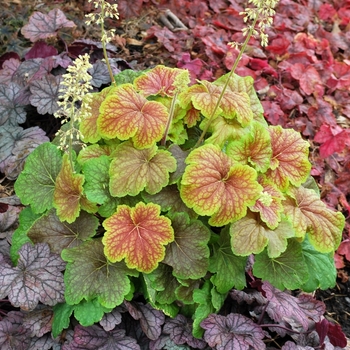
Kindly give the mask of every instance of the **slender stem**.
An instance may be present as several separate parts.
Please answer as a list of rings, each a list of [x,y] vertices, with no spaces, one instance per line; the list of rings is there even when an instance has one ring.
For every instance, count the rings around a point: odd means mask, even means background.
[[[167,123],[163,138],[162,137],[161,144],[163,146],[165,146],[168,133],[173,119],[175,108],[178,92],[176,92],[172,100],[169,113],[169,117]]]
[[[219,107],[226,90],[229,82],[237,67],[242,56],[251,37],[258,19],[258,15],[254,21],[239,52],[239,53],[230,71],[227,79],[223,87],[216,104],[212,113],[203,131],[194,148],[198,147],[202,142],[213,120],[217,110]]]
[[[73,99],[70,110],[70,121],[71,125],[70,126],[71,132],[69,135],[69,142],[68,146],[69,150],[68,150],[71,167],[71,168],[74,173],[73,158],[73,154],[72,156],[73,150],[73,130],[75,122],[75,107],[76,99]]]
[[[106,44],[106,39],[105,41],[106,36],[106,32],[104,26],[104,21],[101,21],[101,25],[102,41],[101,39],[102,45],[103,53],[106,63],[108,71],[110,76],[111,82],[114,86],[116,86],[116,82],[112,71],[107,53]],[[102,0],[101,7],[101,18],[104,18],[105,6],[103,1]]]

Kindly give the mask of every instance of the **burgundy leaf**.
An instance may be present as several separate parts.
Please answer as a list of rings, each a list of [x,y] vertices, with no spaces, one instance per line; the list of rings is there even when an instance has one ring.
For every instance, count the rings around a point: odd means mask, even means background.
[[[140,324],[143,331],[149,339],[154,340],[160,336],[161,332],[161,327],[164,323],[165,319],[164,313],[151,307],[151,305],[147,304],[145,305],[141,303],[133,303],[125,301],[124,303],[132,317],[136,320],[140,320]]]
[[[30,343],[30,334],[28,330],[23,326],[23,316],[22,312],[15,311],[11,311],[5,318],[0,321],[0,348],[4,350],[10,350],[14,349],[19,350],[27,350]]]
[[[75,27],[75,23],[67,19],[65,15],[61,10],[56,8],[56,9],[51,10],[48,14],[44,14],[40,12],[34,12],[29,19],[29,23],[22,27],[21,33],[25,36],[24,37],[32,41],[33,42],[55,36],[57,35],[57,31],[62,28],[70,28]]]
[[[19,258],[17,267],[13,267],[6,263],[0,264],[0,299],[7,295],[13,306],[20,307],[24,310],[33,310],[37,305],[39,301],[43,303],[51,306],[64,301],[64,289],[63,276],[61,272],[65,267],[63,260],[56,254],[51,254],[48,244],[38,244],[34,246],[27,242],[19,251]]]
[[[266,347],[262,340],[265,336],[265,333],[259,325],[255,323],[250,319],[240,314],[231,313],[226,316],[224,316],[213,314],[209,315],[206,319],[201,322],[201,327],[205,329],[204,339],[209,345],[217,350],[237,349],[244,350],[256,349],[257,350],[265,349]]]
[[[206,343],[202,340],[193,337],[192,332],[192,323],[193,322],[189,323],[186,317],[180,314],[179,314],[173,319],[171,319],[166,322],[163,328],[163,332],[170,335],[170,339],[177,345],[187,344],[194,348],[203,349],[206,347]]]
[[[331,322],[324,318],[323,320],[317,323],[316,324],[316,330],[319,335],[320,339],[320,344],[321,346],[324,342],[327,335],[329,339],[329,340],[333,346],[337,346],[342,348],[346,347],[347,343],[347,341],[346,337],[342,331],[340,325],[331,323]]]
[[[30,99],[31,104],[36,107],[39,114],[47,114],[45,113],[54,114],[58,109],[58,104],[59,92],[61,77],[48,74],[39,79],[31,81],[30,86],[30,91],[32,95]]]
[[[25,55],[25,59],[27,60],[37,58],[44,58],[57,55],[58,53],[57,49],[54,47],[42,41],[37,41],[33,46]]]

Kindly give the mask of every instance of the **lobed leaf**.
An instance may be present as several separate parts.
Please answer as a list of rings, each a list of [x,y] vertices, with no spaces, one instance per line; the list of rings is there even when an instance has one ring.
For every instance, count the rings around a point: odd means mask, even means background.
[[[13,126],[15,127],[25,122],[26,120],[26,112],[23,105],[17,102],[17,99],[19,99],[22,93],[22,87],[15,82],[11,82],[7,84],[0,84],[0,125]]]
[[[208,144],[196,149],[190,153],[186,160],[188,165],[182,178],[180,192],[182,198],[188,207],[192,208],[200,215],[210,215],[209,224],[213,226],[222,226],[228,223],[239,219],[245,216],[247,211],[247,206],[253,205],[260,194],[262,188],[256,180],[256,171],[252,168],[246,165],[234,164],[232,160],[225,154],[217,146]]]
[[[41,213],[53,207],[53,203],[54,191],[56,179],[60,171],[62,162],[61,153],[57,148],[57,147],[50,143],[44,143],[38,147],[27,157],[26,166],[18,178],[14,186],[16,194],[20,197],[22,203],[26,205],[31,205],[32,209],[34,213]]]
[[[111,163],[109,172],[110,174],[110,192],[112,196],[121,197],[128,195],[135,196],[143,190],[151,194],[155,194],[168,184],[169,180],[169,172],[176,171],[176,161],[169,151],[163,150],[159,150],[155,144],[150,148],[141,150],[134,147],[132,143],[130,141],[119,144],[113,154],[114,158]]]
[[[173,241],[174,237],[174,232],[169,219],[160,215],[160,207],[155,204],[146,204],[139,202],[135,207],[131,208],[125,205],[118,206],[116,213],[104,221],[103,225],[106,231],[102,241],[104,245],[104,253],[111,262],[121,261],[124,257],[126,264],[129,268],[135,268],[140,271],[148,273],[154,270],[157,266],[159,262],[163,260],[165,253],[164,245]]]
[[[143,96],[135,91],[131,84],[125,84],[116,88],[114,93],[107,96],[102,103],[100,109],[100,114],[97,120],[98,130],[102,137],[109,139],[117,137],[121,140],[126,140],[132,137],[135,147],[143,149],[152,146],[155,142],[160,141],[164,133],[168,117],[168,112],[166,107],[161,103],[154,101],[149,101]]]
[[[284,129],[280,126],[269,126],[273,154],[272,156],[270,169],[266,173],[267,177],[281,190],[286,190],[290,183],[295,186],[299,186],[306,181],[310,173],[311,165],[308,159],[309,147],[309,143],[303,140],[300,134],[292,129]]]
[[[166,67],[162,65],[157,65],[156,67],[148,71],[144,74],[138,77],[134,81],[134,85],[136,89],[140,92],[146,97],[152,95],[156,95],[173,97],[176,91],[180,91],[186,88],[190,82],[189,73],[187,70]]]
[[[287,221],[283,221],[273,230],[269,229],[266,225],[261,222],[260,217],[256,214],[248,211],[248,214],[243,218],[231,224],[230,229],[232,250],[234,254],[242,256],[247,256],[251,254],[258,254],[262,252],[267,245],[267,255],[271,258],[276,258],[287,249],[287,239],[296,235],[291,224]]]
[[[59,256],[55,254],[51,254],[48,244],[38,244],[34,246],[27,242],[19,251],[19,256],[17,267],[13,267],[4,262],[0,266],[0,298],[8,297],[13,306],[20,307],[24,310],[33,310],[37,305],[39,301],[47,305],[53,305],[64,300],[63,297],[64,288],[62,271],[65,267],[65,264]]]
[[[63,249],[67,248],[71,248],[79,245],[90,238],[95,235],[99,223],[96,217],[83,211],[82,211],[77,219],[72,223],[62,222],[58,217],[54,209],[52,209],[39,218],[30,228],[26,233],[33,243],[47,243],[49,246],[51,251],[60,255]]]
[[[24,25],[21,30],[22,35],[33,42],[43,39],[56,36],[59,29],[64,28],[71,28],[76,26],[74,22],[68,20],[65,15],[61,10],[56,8],[52,10],[47,14],[39,12],[35,12],[30,16],[28,24]]]
[[[57,176],[55,186],[53,197],[53,205],[57,211],[57,215],[60,220],[70,223],[74,222],[79,215],[80,209],[80,201],[82,197],[83,191],[84,176],[81,174],[75,174],[70,161],[67,153],[63,155],[62,164],[61,170]]]
[[[61,255],[64,260],[68,262],[65,273],[64,278],[66,286],[65,297],[68,304],[77,304],[84,299],[90,301],[96,298],[103,307],[112,308],[119,305],[123,302],[124,298],[130,291],[130,281],[127,275],[137,276],[138,273],[127,268],[124,263],[112,263],[108,261],[103,252],[103,246],[101,240],[96,239],[85,242],[77,247],[63,250]]]
[[[298,237],[305,237],[306,233],[308,232],[309,241],[317,250],[323,253],[332,252],[336,250],[340,243],[345,222],[345,218],[341,212],[336,212],[330,209],[320,200],[318,196],[313,190],[302,187],[289,189],[290,196],[283,202],[285,213],[291,221]]]
[[[210,231],[200,220],[191,220],[187,214],[183,213],[177,213],[171,217],[172,222],[172,226],[174,230],[174,241],[167,246],[163,263],[167,264],[173,267],[173,275],[182,279],[195,279],[202,278],[207,272],[209,261],[209,249],[208,244],[210,237]]]

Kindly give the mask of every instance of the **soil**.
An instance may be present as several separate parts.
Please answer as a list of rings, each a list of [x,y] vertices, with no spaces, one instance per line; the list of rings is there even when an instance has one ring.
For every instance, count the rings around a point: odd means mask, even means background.
[[[121,48],[118,57],[123,59],[127,62],[135,69],[141,69],[158,64],[164,64],[171,65],[171,62],[163,62],[161,52],[164,48],[156,42],[150,43],[144,42],[143,37],[146,29],[152,25],[157,23],[158,9],[147,6],[147,10],[138,17],[127,21],[120,21],[120,27],[117,28],[117,33],[116,42],[112,43]],[[338,271],[338,276],[336,285],[334,288],[323,291],[319,290],[315,292],[315,297],[326,304],[326,312],[325,316],[329,319],[340,324],[345,335],[350,339],[350,263],[348,262],[344,269]],[[35,9],[39,11],[48,7],[51,9],[56,7],[61,9],[69,19],[74,21],[77,25],[74,35],[77,39],[86,38],[99,40],[99,32],[84,26],[84,14],[92,11],[92,5],[86,0],[57,0],[53,2],[46,0],[40,0],[35,2]],[[53,135],[58,122],[54,119],[49,121],[45,120],[34,120],[33,124],[38,125],[49,134]],[[17,4],[19,6],[32,6],[33,2],[30,0],[12,0],[8,2]],[[348,347],[350,350],[350,345],[348,342]]]

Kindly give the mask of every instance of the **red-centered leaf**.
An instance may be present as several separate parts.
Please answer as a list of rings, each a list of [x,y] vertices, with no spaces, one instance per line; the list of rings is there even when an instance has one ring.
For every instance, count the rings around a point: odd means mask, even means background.
[[[239,314],[231,313],[226,316],[211,314],[205,320],[200,323],[201,327],[205,329],[204,340],[207,341],[209,346],[218,350],[235,349],[254,349],[258,350],[265,349],[267,345],[261,340],[265,337],[265,333],[260,326],[252,321],[251,319]]]
[[[113,87],[109,87],[104,89],[98,93],[90,93],[83,99],[82,110],[81,116],[82,115],[84,116],[80,123],[79,128],[83,138],[84,142],[94,143],[98,141],[101,137],[98,131],[97,124],[97,120],[100,113],[100,108],[101,104],[109,93],[110,93]]]
[[[155,204],[146,204],[139,202],[135,207],[131,208],[125,205],[118,206],[116,213],[104,221],[103,225],[106,231],[102,241],[105,247],[104,250],[108,259],[113,262],[120,261],[125,258],[126,263],[129,268],[135,268],[140,271],[148,273],[154,270],[163,259],[165,254],[165,245],[173,241],[174,237],[174,232],[169,219],[160,215],[160,207]]]
[[[272,230],[267,227],[261,222],[259,216],[255,213],[249,212],[245,217],[231,224],[230,230],[232,251],[237,255],[242,256],[247,256],[251,254],[258,254],[263,251],[267,245],[267,251],[270,258],[276,258],[287,249],[287,239],[295,235],[294,231],[290,223],[282,221],[275,230]]]
[[[3,261],[0,266],[0,298],[7,296],[14,307],[20,307],[24,310],[33,310],[37,305],[39,301],[47,305],[53,305],[64,301],[64,291],[63,274],[60,272],[65,269],[65,264],[57,254],[51,254],[48,244],[37,244],[34,246],[27,242],[19,251],[19,259],[16,267],[12,267]]]
[[[174,97],[175,92],[183,90],[187,87],[190,82],[189,74],[187,70],[175,68],[166,67],[162,65],[159,65],[135,79],[134,84],[135,88],[140,92],[146,97],[152,95],[156,95]]]
[[[21,33],[28,39],[33,42],[43,39],[56,36],[59,29],[64,28],[72,28],[76,26],[74,22],[68,20],[63,12],[59,9],[53,9],[47,14],[39,12],[34,12],[29,19],[29,23],[22,27]]]
[[[168,117],[168,109],[162,104],[155,101],[149,101],[143,96],[135,91],[131,84],[124,84],[116,89],[114,93],[107,96],[101,105],[100,114],[97,120],[98,130],[103,137],[110,139],[117,137],[121,140],[133,139],[135,147],[140,148],[146,148],[152,146],[155,142],[160,141],[164,133]]]
[[[281,192],[274,186],[272,182],[261,176],[258,179],[259,183],[263,186],[263,191],[260,197],[253,206],[252,205],[249,209],[255,212],[259,212],[261,220],[271,229],[275,229],[278,225],[281,219],[281,214],[283,211],[282,199],[286,199]]]
[[[270,126],[269,128],[273,153],[270,168],[265,175],[281,190],[287,189],[290,183],[295,186],[299,186],[306,181],[311,169],[311,165],[308,159],[309,147],[309,143],[303,140],[300,134],[292,129],[284,129],[280,126]]]
[[[82,149],[79,153],[77,160],[80,165],[84,165],[86,161],[90,160],[91,159],[98,158],[104,155],[108,156],[112,155],[111,154],[114,150],[116,146],[117,145],[105,145],[93,144]]]
[[[270,135],[267,128],[263,125],[255,121],[251,126],[250,131],[248,132],[239,140],[228,144],[226,152],[232,159],[242,164],[250,164],[258,171],[264,173],[269,167],[272,154],[271,145],[271,140]]]
[[[306,95],[310,95],[316,92],[319,97],[323,96],[324,92],[324,88],[322,85],[322,81],[320,76],[318,72],[314,67],[310,65],[306,67],[301,63],[295,63],[291,68],[291,74],[293,78],[299,80],[300,88]]]
[[[57,211],[57,215],[62,221],[66,221],[71,224],[79,215],[80,209],[80,200],[82,197],[83,190],[84,176],[80,174],[74,174],[69,158],[68,154],[64,154],[62,161],[62,168],[57,176],[55,185],[54,194],[53,204]]]
[[[256,180],[256,171],[251,167],[244,165],[236,164],[215,145],[208,144],[196,149],[190,153],[186,160],[188,165],[182,179],[180,193],[183,200],[188,207],[192,208],[200,215],[210,215],[209,224],[215,226],[222,226],[228,223],[239,219],[246,215],[247,210],[247,206],[254,204],[261,192],[262,188]]]
[[[111,163],[109,172],[110,176],[110,192],[112,196],[121,197],[128,195],[135,196],[143,190],[153,195],[158,192],[169,183],[169,172],[176,171],[176,161],[169,151],[163,150],[158,150],[158,146],[154,145],[150,148],[146,149],[138,149],[133,146],[132,142],[128,141],[118,145],[113,154],[114,158]]]
[[[322,158],[326,158],[334,153],[343,151],[345,147],[346,143],[350,141],[350,136],[348,132],[337,125],[335,126],[330,126],[324,123],[320,128],[320,130],[315,134],[314,141],[321,143],[320,150],[320,155]]]
[[[209,230],[200,220],[190,220],[189,216],[184,213],[177,213],[172,218],[172,226],[174,229],[174,241],[169,244],[166,248],[166,253],[163,262],[173,267],[173,275],[181,279],[197,279],[203,277],[207,273],[209,261],[209,252],[208,243],[210,236]]]
[[[341,212],[336,212],[328,208],[325,203],[322,202],[314,191],[303,187],[289,189],[290,196],[283,203],[285,209],[285,213],[291,221],[298,237],[305,237],[305,233],[309,233],[309,239],[311,244],[319,251],[325,253],[335,251],[340,243],[345,222],[345,218]]]

